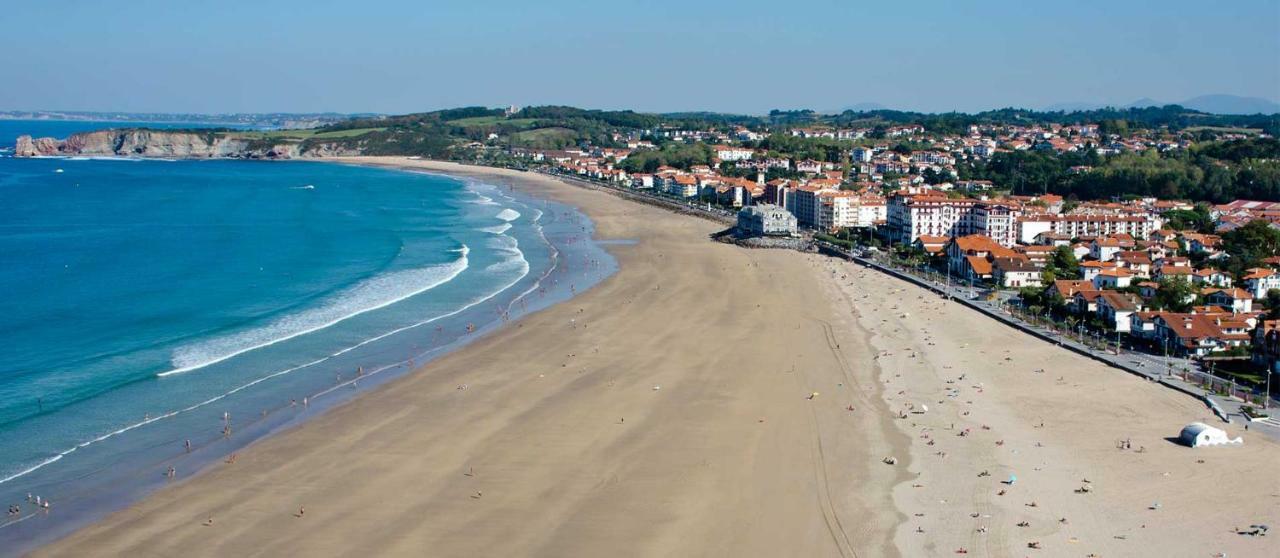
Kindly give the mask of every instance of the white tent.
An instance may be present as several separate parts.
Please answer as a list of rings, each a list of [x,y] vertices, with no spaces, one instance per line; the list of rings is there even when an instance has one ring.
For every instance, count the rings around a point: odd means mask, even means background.
[[[1240,444],[1244,441],[1239,437],[1230,440],[1225,431],[1197,422],[1186,425],[1180,433],[1179,440],[1182,444],[1192,447],[1232,444]]]

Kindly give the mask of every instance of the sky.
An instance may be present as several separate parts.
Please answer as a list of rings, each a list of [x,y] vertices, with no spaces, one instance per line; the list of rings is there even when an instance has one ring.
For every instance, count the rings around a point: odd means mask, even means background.
[[[62,0],[54,2],[10,2],[0,12],[0,110],[82,110],[152,112],[417,112],[449,107],[561,104],[592,108],[660,112],[702,110],[755,114],[777,109],[835,110],[867,102],[907,110],[968,112],[1010,106],[1036,108],[1067,102],[1126,104],[1143,97],[1172,103],[1200,95],[1224,93],[1280,101],[1280,0],[1029,2],[1025,0],[870,2],[847,0],[609,0],[605,1],[523,0],[412,1],[404,0],[222,0],[217,2]]]

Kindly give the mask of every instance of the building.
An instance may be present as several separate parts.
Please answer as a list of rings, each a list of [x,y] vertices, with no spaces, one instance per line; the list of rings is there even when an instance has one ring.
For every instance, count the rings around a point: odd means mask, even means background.
[[[1100,293],[1096,302],[1096,315],[1114,331],[1119,332],[1129,332],[1131,328],[1131,315],[1144,309],[1142,300],[1136,295],[1103,289]]]
[[[1109,289],[1121,289],[1129,287],[1133,278],[1133,273],[1127,269],[1115,267],[1100,269],[1098,273],[1093,277],[1093,283],[1096,289],[1100,290]]]
[[[1247,313],[1252,311],[1252,306],[1253,298],[1247,291],[1237,288],[1210,288],[1203,292],[1207,304],[1224,308],[1232,312],[1239,313]]]
[[[976,229],[972,224],[971,209],[978,201],[962,199],[958,200],[935,194],[919,194],[915,195],[895,195],[889,198],[886,213],[887,223],[891,237],[896,242],[909,244],[922,235],[955,237],[974,233]]]
[[[1041,269],[1035,265],[1024,255],[1020,254],[1013,257],[994,257],[992,263],[994,279],[998,285],[1009,288],[1038,287],[1042,286]]]
[[[1038,235],[1049,232],[1074,238],[1089,236],[1110,236],[1118,234],[1126,234],[1134,238],[1147,238],[1151,232],[1159,228],[1160,220],[1153,216],[1127,216],[1084,214],[1057,215],[1043,214],[1020,217],[1018,224],[1018,240],[1023,243],[1033,243]]]
[[[726,162],[732,162],[750,160],[753,155],[753,150],[742,147],[736,147],[720,145],[714,147],[718,160]]]
[[[1011,258],[1020,256],[1011,249],[1004,247],[987,237],[975,234],[952,238],[948,244],[946,250],[950,272],[973,281],[994,279],[994,269],[991,263],[998,258]]]
[[[1263,268],[1251,268],[1246,271],[1241,283],[1242,287],[1250,293],[1254,299],[1264,299],[1269,291],[1273,289],[1280,289],[1280,273],[1276,273],[1274,270]]]
[[[976,234],[986,236],[1006,247],[1011,247],[1018,243],[1017,222],[1020,212],[1016,206],[963,198],[948,198],[933,191],[919,194],[893,196],[887,201],[886,218],[891,238],[897,242],[909,244],[921,235],[955,237]]]
[[[833,192],[837,190],[810,185],[801,185],[791,190],[791,205],[787,207],[796,217],[800,226],[816,229],[820,228],[821,211],[819,195],[825,192]]]
[[[798,226],[796,217],[784,209],[773,204],[749,205],[738,212],[737,226],[740,236],[793,236],[797,234]]]
[[[936,255],[943,254],[946,247],[950,240],[950,237],[940,236],[920,235],[913,244],[913,247],[921,250],[930,255]]]
[[[1156,339],[1169,348],[1178,356],[1201,357],[1217,352],[1245,345],[1250,339],[1246,321],[1234,319],[1228,314],[1217,315],[1194,313],[1190,314],[1161,312],[1154,316]]]

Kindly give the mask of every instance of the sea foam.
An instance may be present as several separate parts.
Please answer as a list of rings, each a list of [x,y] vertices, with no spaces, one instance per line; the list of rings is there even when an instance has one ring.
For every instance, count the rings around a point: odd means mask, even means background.
[[[363,281],[334,296],[320,306],[282,317],[266,325],[176,348],[171,358],[172,370],[159,373],[161,377],[193,371],[257,349],[262,348],[329,327],[361,314],[387,306],[427,291],[453,280],[468,267],[468,249],[464,246],[460,251],[461,257],[450,263],[382,274]]]

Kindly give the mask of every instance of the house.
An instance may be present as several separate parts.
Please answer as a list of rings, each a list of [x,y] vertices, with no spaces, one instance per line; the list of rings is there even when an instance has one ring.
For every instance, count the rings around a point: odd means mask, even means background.
[[[1237,313],[1247,313],[1252,311],[1252,307],[1253,297],[1247,291],[1237,288],[1210,288],[1203,291],[1206,303],[1215,306],[1221,307]]]
[[[1209,234],[1184,234],[1183,237],[1187,244],[1187,251],[1204,253],[1212,257],[1219,254],[1219,249],[1221,245],[1221,237]]]
[[[982,235],[973,234],[964,236],[952,238],[947,247],[947,253],[950,271],[972,280],[980,278],[989,279],[992,275],[992,269],[989,258],[1004,257],[1011,257],[1015,255],[1014,251],[1001,245],[989,237]],[[983,262],[975,267],[974,262],[979,259]]]
[[[1139,293],[1139,295],[1148,300],[1156,296],[1160,286],[1159,283],[1148,281],[1144,281],[1137,284]]]
[[[1202,268],[1194,271],[1191,275],[1192,283],[1198,285],[1205,285],[1217,287],[1232,287],[1232,280],[1231,276],[1219,270],[1211,268]]]
[[[821,173],[823,169],[823,166],[821,162],[810,160],[804,160],[796,162],[796,170],[801,173],[816,174]]]
[[[720,161],[731,162],[742,161],[751,159],[753,155],[753,150],[748,148],[720,145],[714,147],[717,157]]]
[[[1119,332],[1126,332],[1130,331],[1131,322],[1130,317],[1133,313],[1143,310],[1143,301],[1137,296],[1132,294],[1109,290],[1104,290],[1099,293],[1096,303],[1096,315],[1114,331]]]
[[[1117,265],[1113,262],[1086,261],[1079,264],[1082,279],[1092,281],[1103,269],[1114,269]]]
[[[1044,245],[1056,247],[1061,246],[1070,246],[1072,239],[1070,235],[1046,231],[1036,235],[1031,241],[1037,245]]]
[[[1095,288],[1099,290],[1108,289],[1120,289],[1128,287],[1131,284],[1134,274],[1127,269],[1115,267],[1114,268],[1102,269],[1094,276],[1093,281]]]
[[[1114,260],[1118,266],[1129,270],[1133,272],[1135,276],[1150,277],[1152,268],[1152,261],[1150,257],[1146,252],[1140,251],[1121,251],[1115,254]]]
[[[1273,270],[1264,268],[1251,268],[1246,271],[1241,283],[1241,286],[1251,294],[1256,299],[1263,299],[1271,289],[1280,289],[1280,274]]]
[[[1100,291],[1094,290],[1079,290],[1071,298],[1068,308],[1072,313],[1079,314],[1095,314],[1097,311],[1097,300],[1100,295]]]
[[[668,193],[683,198],[692,198],[697,196],[699,192],[697,178],[692,175],[680,174],[672,177],[668,183]]]
[[[1240,331],[1239,323],[1227,321],[1228,326],[1226,330],[1220,325],[1222,318],[1207,314],[1186,314],[1162,312],[1155,317],[1157,339],[1179,356],[1203,357],[1215,352],[1242,346],[1249,340],[1249,335]]]
[[[1016,246],[1015,250],[1024,255],[1035,265],[1042,268],[1052,259],[1055,249],[1054,247],[1041,245],[1032,245],[1028,246]]]
[[[1123,248],[1119,239],[1107,237],[1097,238],[1090,244],[1090,255],[1096,260],[1105,262],[1112,261],[1117,253],[1121,252]]]
[[[944,236],[920,235],[912,245],[915,248],[923,251],[931,255],[938,255],[943,254],[946,247],[950,240],[950,237]]]
[[[1094,290],[1092,283],[1090,281],[1057,279],[1046,289],[1045,293],[1048,298],[1055,298],[1060,296],[1065,300],[1070,301],[1077,292],[1084,290]]]
[[[1156,269],[1155,278],[1162,281],[1168,279],[1180,279],[1190,281],[1193,271],[1190,267],[1176,266],[1169,266],[1165,265]]]
[[[1156,323],[1154,319],[1160,312],[1142,311],[1135,311],[1130,314],[1130,323],[1128,332],[1130,336],[1143,340],[1155,340],[1156,334]]]
[[[994,257],[992,263],[996,284],[1007,288],[1038,287],[1042,286],[1041,270],[1022,254],[1010,257]]]

